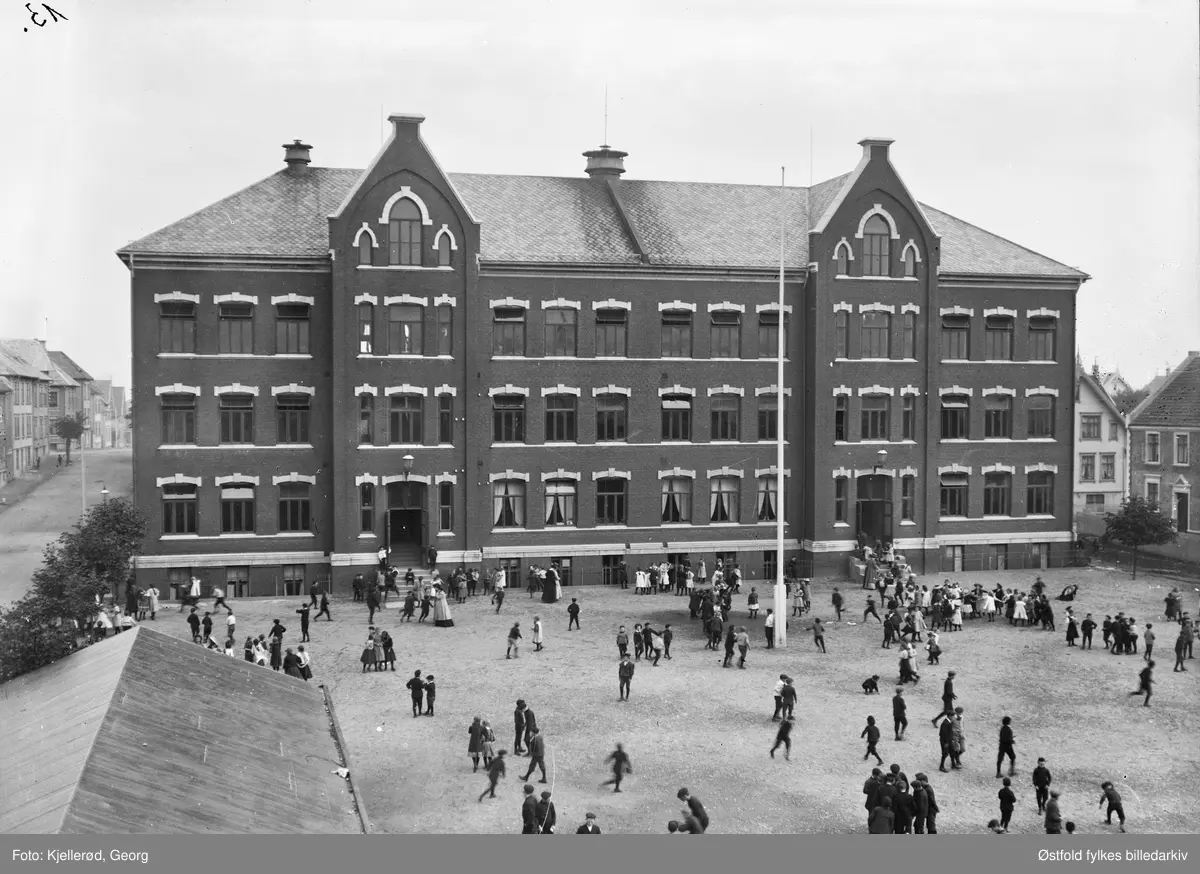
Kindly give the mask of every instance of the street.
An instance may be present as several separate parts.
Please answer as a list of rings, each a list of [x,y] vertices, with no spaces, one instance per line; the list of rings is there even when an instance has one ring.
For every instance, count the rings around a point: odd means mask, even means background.
[[[72,452],[72,466],[45,482],[17,504],[0,513],[0,604],[7,605],[23,596],[28,589],[31,575],[40,566],[44,547],[56,539],[78,521],[81,513],[81,485],[82,471],[77,452]],[[110,498],[130,496],[132,484],[132,458],[130,449],[88,450],[86,461],[86,483],[89,507],[102,500],[101,489],[107,487]],[[53,456],[47,456],[52,465]]]

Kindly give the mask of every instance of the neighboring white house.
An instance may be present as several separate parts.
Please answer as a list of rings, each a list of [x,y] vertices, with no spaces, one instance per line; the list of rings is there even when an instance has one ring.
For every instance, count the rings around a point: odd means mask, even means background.
[[[1076,397],[1074,431],[1075,453],[1074,470],[1074,510],[1078,532],[1082,534],[1099,534],[1104,532],[1103,513],[1116,511],[1128,494],[1129,475],[1128,454],[1128,422],[1095,375],[1076,367]]]

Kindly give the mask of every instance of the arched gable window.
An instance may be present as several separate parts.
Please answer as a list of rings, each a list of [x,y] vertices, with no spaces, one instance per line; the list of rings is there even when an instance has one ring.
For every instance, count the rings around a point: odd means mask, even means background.
[[[439,266],[451,266],[451,240],[448,234],[442,234],[438,241],[438,246],[437,253]]]
[[[421,262],[420,253],[422,230],[422,218],[420,210],[415,202],[406,197],[397,201],[393,207],[389,216],[389,264],[419,266]]]
[[[915,247],[910,246],[905,249],[903,261],[904,261],[904,273],[905,277],[914,277],[917,275],[916,260],[916,251]]]
[[[372,241],[369,235],[362,233],[359,238],[359,261],[360,265],[372,265]]]
[[[890,276],[890,229],[886,221],[879,215],[872,215],[865,224],[863,232],[863,276]]]

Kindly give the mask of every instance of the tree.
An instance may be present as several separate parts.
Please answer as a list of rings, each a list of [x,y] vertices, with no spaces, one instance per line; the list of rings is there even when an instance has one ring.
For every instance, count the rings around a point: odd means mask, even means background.
[[[72,416],[66,416],[59,419],[54,423],[54,433],[65,440],[66,446],[66,456],[67,464],[70,464],[71,440],[79,441],[86,428],[87,416],[83,411],[78,411]]]
[[[1148,396],[1148,388],[1132,389],[1120,392],[1112,396],[1112,400],[1121,412],[1127,416]]]
[[[118,587],[129,578],[133,557],[139,553],[148,528],[147,518],[128,499],[114,499],[92,507],[78,524],[45,548],[42,567],[33,574],[31,591],[9,609],[0,611],[0,683],[41,667],[73,651],[78,644],[77,629],[85,629],[95,617],[98,602],[108,593],[116,593]]]
[[[1133,548],[1133,579],[1136,579],[1138,548],[1145,545],[1159,545],[1176,542],[1178,536],[1174,520],[1161,512],[1158,506],[1138,497],[1130,497],[1123,503],[1118,513],[1105,513],[1106,537],[1113,541]]]

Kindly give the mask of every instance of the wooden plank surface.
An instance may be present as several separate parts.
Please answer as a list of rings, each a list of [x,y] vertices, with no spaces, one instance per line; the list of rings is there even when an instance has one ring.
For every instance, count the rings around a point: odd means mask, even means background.
[[[13,773],[23,778],[24,795],[0,808],[1,830],[24,831],[49,822],[43,812],[62,808],[64,793],[74,790],[57,828],[39,829],[69,833],[355,833],[361,830],[346,781],[332,773],[341,763],[321,690],[313,684],[141,627],[67,658],[58,665],[120,642],[126,656],[115,663],[91,653],[90,683],[73,693],[65,672],[52,684],[32,678],[21,698],[56,702],[42,707],[30,700],[24,708],[23,736],[29,738],[34,715],[56,723],[46,742],[11,752]],[[66,767],[47,759],[66,736],[75,750]],[[57,728],[74,722],[84,727],[62,736]],[[76,773],[75,786],[63,778]],[[9,812],[19,802],[26,810]]]

